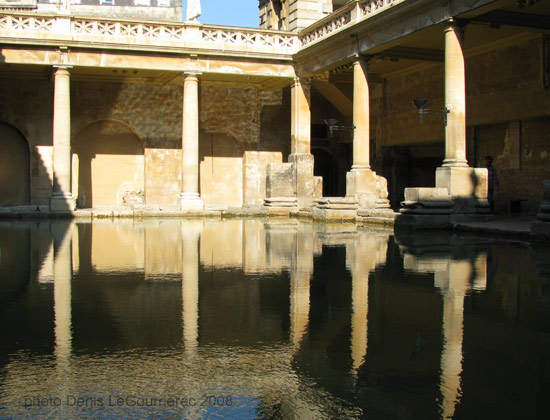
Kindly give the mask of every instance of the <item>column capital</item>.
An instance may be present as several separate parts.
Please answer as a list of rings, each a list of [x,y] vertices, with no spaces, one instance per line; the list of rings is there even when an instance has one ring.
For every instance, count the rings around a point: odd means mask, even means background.
[[[312,81],[311,77],[301,77],[297,76],[293,78],[291,85],[291,87],[295,87],[301,85],[310,85]]]
[[[196,71],[183,71],[181,74],[182,79],[186,80],[187,79],[193,80],[194,79],[198,81],[200,75],[202,75],[202,72]]]
[[[467,21],[459,19],[453,18],[451,18],[444,22],[445,26],[444,31],[445,33],[448,32],[452,31],[456,33],[460,40],[462,41],[466,27],[467,23]]]
[[[68,74],[70,74],[69,69],[70,71],[73,67],[72,65],[58,64],[52,66],[56,73],[59,72],[64,72]]]

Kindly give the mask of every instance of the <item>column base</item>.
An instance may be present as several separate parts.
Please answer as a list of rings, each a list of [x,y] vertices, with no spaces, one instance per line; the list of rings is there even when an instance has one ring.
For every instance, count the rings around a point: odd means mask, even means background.
[[[75,211],[75,204],[76,200],[71,193],[55,193],[51,195],[50,206],[50,211]]]
[[[376,173],[370,169],[361,171],[352,169],[352,171],[346,173],[346,196],[348,197],[355,196],[358,202],[359,208],[375,208],[378,197],[377,192],[377,184]]]
[[[201,211],[204,209],[204,205],[203,201],[198,194],[194,193],[182,193],[180,196],[180,209],[187,211]]]
[[[488,184],[487,168],[455,167],[444,166],[436,168],[436,188],[446,188],[452,197],[462,197],[480,199],[487,199],[487,191]]]

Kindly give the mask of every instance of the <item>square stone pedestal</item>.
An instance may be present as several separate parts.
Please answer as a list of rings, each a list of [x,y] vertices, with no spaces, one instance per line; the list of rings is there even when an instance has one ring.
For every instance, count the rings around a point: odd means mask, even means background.
[[[377,181],[376,172],[368,170],[366,171],[351,171],[346,173],[346,196],[349,197],[355,196],[357,200],[359,208],[375,208],[377,199]]]
[[[52,195],[50,203],[50,211],[74,211],[76,206],[76,201],[72,194],[62,194],[58,195]]]
[[[289,163],[293,164],[295,180],[297,202],[299,207],[308,207],[313,205],[313,199],[315,186],[314,175],[314,158],[312,154],[306,153],[308,154],[291,154],[289,157]]]
[[[438,167],[436,170],[436,188],[446,188],[453,198],[460,197],[480,199],[487,199],[488,185],[488,172],[486,168],[456,167]]]
[[[184,211],[203,211],[204,207],[203,200],[199,198],[180,197],[180,209]]]

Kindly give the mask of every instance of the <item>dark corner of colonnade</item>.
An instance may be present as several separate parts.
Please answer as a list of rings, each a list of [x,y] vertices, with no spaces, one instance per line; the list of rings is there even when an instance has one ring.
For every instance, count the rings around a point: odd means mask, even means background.
[[[9,206],[30,205],[30,186],[31,170],[46,173],[46,170],[41,161],[36,164],[42,167],[31,168],[31,150],[28,141],[21,131],[13,125],[4,121],[0,115],[0,206],[4,207]],[[51,178],[47,180],[51,183]]]

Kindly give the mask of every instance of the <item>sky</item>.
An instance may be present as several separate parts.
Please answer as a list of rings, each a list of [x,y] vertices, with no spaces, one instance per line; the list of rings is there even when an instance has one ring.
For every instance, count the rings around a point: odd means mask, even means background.
[[[198,19],[199,22],[205,24],[233,26],[258,28],[259,18],[258,0],[201,0],[201,6],[202,14]],[[187,6],[187,0],[183,0],[183,15],[185,20]]]

